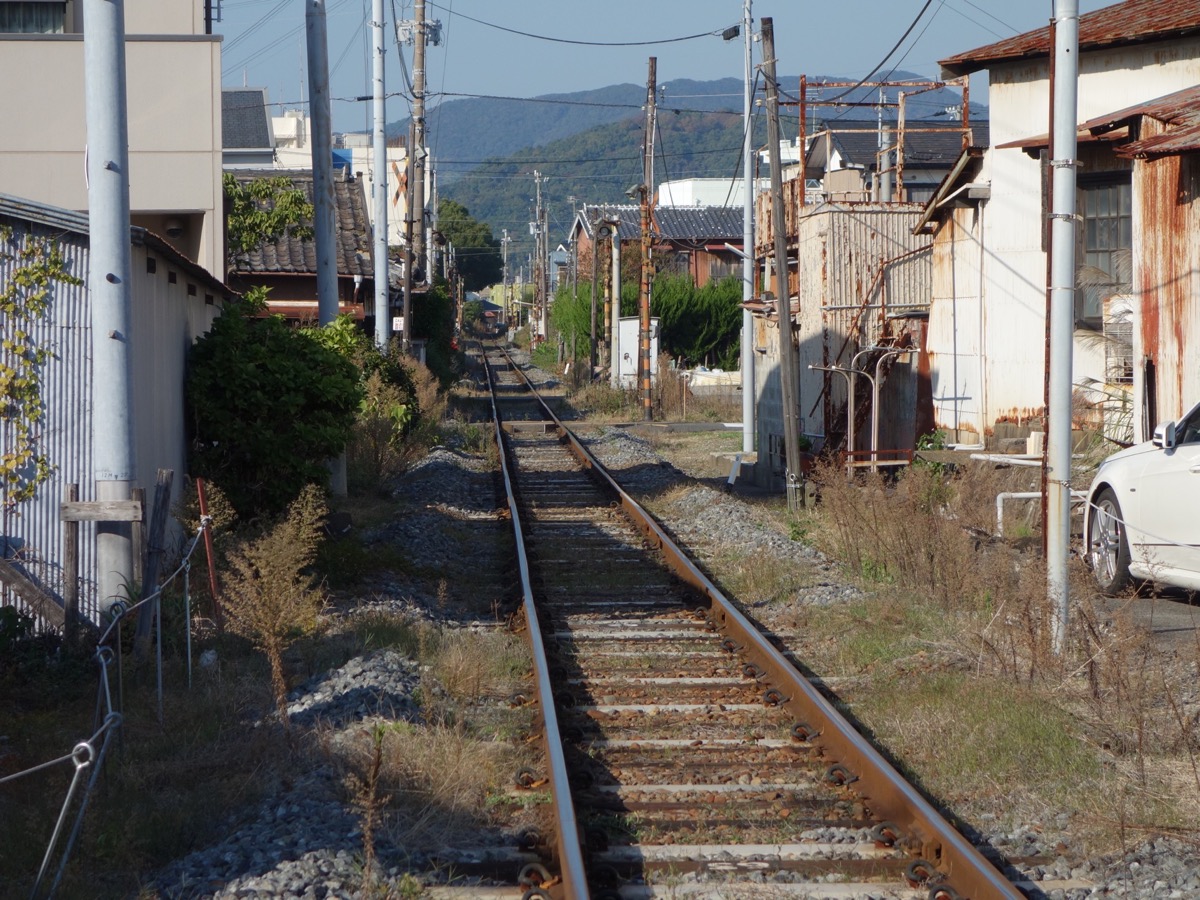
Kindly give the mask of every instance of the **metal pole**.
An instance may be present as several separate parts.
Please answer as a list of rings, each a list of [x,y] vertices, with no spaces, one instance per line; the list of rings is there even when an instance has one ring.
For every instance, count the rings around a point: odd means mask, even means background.
[[[317,272],[318,314],[319,324],[323,326],[332,323],[338,314],[338,298],[334,188],[332,177],[332,129],[329,90],[326,9],[325,0],[309,0],[306,9],[306,25],[308,74],[312,128],[312,148],[311,155],[313,172],[314,232]]]
[[[373,48],[373,119],[374,137],[373,160],[374,178],[372,183],[374,211],[375,340],[381,350],[386,350],[390,334],[390,317],[388,271],[387,168],[385,125],[385,51],[383,0],[373,0],[372,10]]]
[[[743,17],[744,51],[744,120],[743,165],[744,202],[743,215],[743,302],[753,299],[756,264],[754,241],[754,200],[751,122],[752,106],[752,0],[744,0]],[[753,452],[755,443],[755,385],[754,318],[749,309],[743,309],[741,341],[741,372],[743,439],[742,445],[743,453]]]
[[[653,142],[653,132],[655,117],[656,83],[656,57],[649,57],[644,142],[644,161],[643,182],[640,186],[641,204],[641,272],[639,302],[639,332],[640,342],[638,376],[641,392],[644,419],[649,422],[652,418],[650,303],[652,272],[651,249],[651,213]]]
[[[778,315],[781,395],[786,465],[785,477],[789,511],[795,512],[800,505],[800,477],[801,469],[799,443],[800,435],[798,412],[799,401],[796,373],[796,354],[792,342],[792,321],[788,280],[787,238],[783,201],[781,159],[779,140],[779,102],[772,17],[762,19],[763,66],[766,83],[768,115],[768,147],[770,162],[775,261],[776,294]]]
[[[135,451],[131,419],[132,401],[130,353],[131,300],[131,249],[124,16],[124,0],[85,0],[85,108],[88,136],[87,161],[90,257],[87,279],[91,302],[92,350],[92,405],[95,494],[96,500],[129,500],[135,471]],[[99,605],[105,613],[134,582],[132,530],[129,522],[97,522],[96,527],[96,574]]]
[[[1052,240],[1050,381],[1047,442],[1047,597],[1053,612],[1053,648],[1060,654],[1066,647],[1069,607],[1068,575],[1067,566],[1070,544],[1071,419],[1075,259],[1076,152],[1078,49],[1078,0],[1054,0],[1056,86],[1053,135],[1055,159],[1051,160],[1053,188],[1051,235]]]

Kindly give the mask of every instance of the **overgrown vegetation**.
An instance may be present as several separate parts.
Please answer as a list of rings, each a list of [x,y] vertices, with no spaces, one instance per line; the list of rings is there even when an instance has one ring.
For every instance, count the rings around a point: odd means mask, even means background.
[[[229,630],[248,639],[266,656],[270,666],[272,691],[280,721],[288,728],[287,681],[284,665],[284,651],[298,639],[316,632],[326,600],[323,587],[310,568],[316,557],[327,509],[321,490],[308,484],[283,516],[257,536],[245,539],[229,552],[225,561],[229,571],[224,586],[224,611]]]
[[[5,444],[0,450],[0,483],[3,487],[3,507],[11,509],[34,496],[39,486],[51,476],[55,466],[43,447],[41,422],[45,411],[42,397],[43,369],[53,354],[53,348],[36,340],[36,324],[48,314],[56,284],[82,285],[82,277],[72,273],[58,243],[48,238],[25,236],[16,241],[11,227],[0,228],[0,271],[4,275],[0,289],[0,421],[3,425]]]
[[[346,446],[362,400],[361,376],[351,359],[328,346],[310,330],[291,329],[280,316],[255,316],[251,310],[228,308],[191,350],[186,391],[192,435],[190,465],[191,473],[219,484],[243,521],[281,512],[307,483],[328,484],[327,461],[339,455]]]

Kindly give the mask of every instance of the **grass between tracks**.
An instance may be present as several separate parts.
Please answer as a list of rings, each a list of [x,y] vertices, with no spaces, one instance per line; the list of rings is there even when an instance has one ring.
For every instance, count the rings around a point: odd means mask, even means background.
[[[832,576],[799,555],[770,562],[737,548],[709,547],[703,563],[736,601],[785,640],[808,671],[828,681],[837,704],[951,817],[984,829],[1026,828],[1064,835],[1076,851],[1114,851],[1158,832],[1200,839],[1195,823],[1200,809],[1200,696],[1200,635],[1164,644],[1146,629],[1147,610],[1163,600],[1132,594],[1116,602],[1097,596],[1081,563],[1072,560],[1070,639],[1061,655],[1053,651],[1036,509],[1006,523],[1006,538],[994,538],[996,493],[1028,489],[1023,470],[978,467],[951,471],[936,467],[914,467],[897,480],[861,477],[850,483],[840,468],[826,468],[814,473],[821,491],[818,506],[789,517],[782,497],[749,501],[783,534],[818,547],[839,571],[833,577],[859,585],[862,593],[836,602],[809,603],[805,591]],[[728,437],[670,435],[654,439],[661,452],[700,482],[714,487],[711,453],[727,451]],[[689,488],[677,488],[642,500],[665,517]]]

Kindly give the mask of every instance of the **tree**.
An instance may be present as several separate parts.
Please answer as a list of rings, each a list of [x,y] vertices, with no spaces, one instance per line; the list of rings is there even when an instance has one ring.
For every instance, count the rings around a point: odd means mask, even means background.
[[[449,198],[443,198],[438,205],[438,229],[454,245],[457,268],[466,289],[474,291],[499,281],[503,271],[503,262],[500,243],[493,235],[490,226],[471,217],[467,208]]]
[[[314,208],[302,190],[293,187],[289,180],[282,176],[258,178],[242,183],[231,173],[223,174],[223,185],[226,201],[226,247],[227,267],[232,269],[235,263],[254,250],[284,234],[293,235],[303,240],[311,240],[313,235]]]

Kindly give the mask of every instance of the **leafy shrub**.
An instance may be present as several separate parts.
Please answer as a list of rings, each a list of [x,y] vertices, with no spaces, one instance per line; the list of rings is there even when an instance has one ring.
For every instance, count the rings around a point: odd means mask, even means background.
[[[191,350],[187,394],[192,429],[191,466],[193,473],[219,483],[243,521],[280,512],[295,498],[306,483],[327,484],[326,461],[341,453],[348,440],[362,397],[359,372],[351,361],[306,330],[293,330],[278,316],[256,318],[248,311],[228,308]]]

